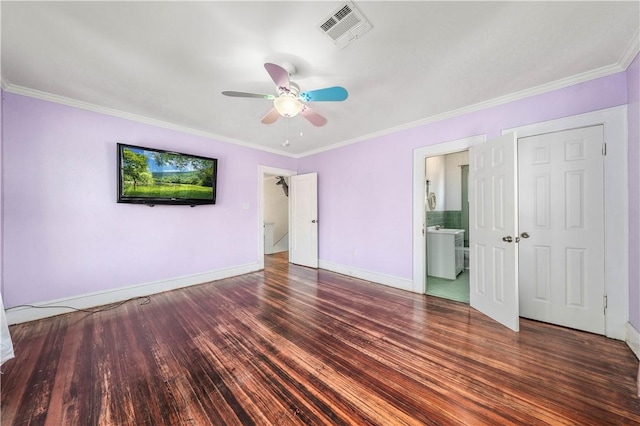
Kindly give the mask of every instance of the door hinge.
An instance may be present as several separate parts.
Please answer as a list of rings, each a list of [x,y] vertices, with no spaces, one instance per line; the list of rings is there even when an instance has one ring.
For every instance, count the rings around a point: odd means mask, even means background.
[[[604,295],[603,298],[603,304],[604,310],[604,314],[606,314],[607,306],[608,302],[607,295]]]
[[[602,155],[605,156],[606,156],[607,152],[607,147],[606,143],[603,143],[602,148]]]

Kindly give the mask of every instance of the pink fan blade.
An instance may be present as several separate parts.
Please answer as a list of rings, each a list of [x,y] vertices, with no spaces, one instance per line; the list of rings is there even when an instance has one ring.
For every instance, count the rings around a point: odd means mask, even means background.
[[[319,127],[323,126],[328,123],[326,118],[315,111],[311,109],[308,106],[304,105],[299,115],[305,116],[304,117],[315,126]]]
[[[265,63],[264,66],[267,71],[278,88],[282,88],[288,92],[289,91],[290,83],[288,71],[278,65],[271,63]]]
[[[280,115],[276,109],[272,108],[263,118],[261,121],[264,124],[270,124],[274,123],[278,119]]]

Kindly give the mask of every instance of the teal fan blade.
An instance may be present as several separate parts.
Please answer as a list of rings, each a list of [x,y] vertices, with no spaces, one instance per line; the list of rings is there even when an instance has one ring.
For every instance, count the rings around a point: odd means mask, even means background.
[[[343,101],[348,98],[348,93],[346,89],[340,86],[336,86],[327,88],[303,92],[299,94],[299,98],[305,102],[328,101]]]

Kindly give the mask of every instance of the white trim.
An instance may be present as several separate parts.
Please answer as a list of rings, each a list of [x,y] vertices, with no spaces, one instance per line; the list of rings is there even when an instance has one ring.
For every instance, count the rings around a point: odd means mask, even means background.
[[[118,110],[45,92],[16,85],[8,83],[4,89],[5,91],[29,97],[65,105],[81,109],[100,113],[154,126],[164,128],[202,137],[271,153],[287,157],[298,158],[297,156],[285,151],[274,149],[260,145],[247,142],[188,127],[165,121]]]
[[[625,68],[618,64],[614,64],[541,85],[472,105],[432,116],[391,128],[372,133],[317,149],[309,151],[299,154],[298,158],[313,155],[334,149],[394,133],[449,119],[509,103],[541,94],[564,88],[581,83],[625,71]]]
[[[7,91],[7,87],[8,87],[11,85],[9,81],[7,80],[5,76],[0,74],[0,88],[5,91]]]
[[[422,232],[425,221],[424,210],[425,206],[424,199],[425,163],[425,158],[453,153],[462,151],[486,141],[486,135],[478,135],[457,140],[445,142],[414,149],[413,154],[413,281],[411,291],[418,293],[425,293],[425,274],[426,252],[425,238]]]
[[[296,171],[271,167],[269,166],[258,165],[258,222],[257,224],[259,232],[258,239],[258,264],[260,270],[264,269],[264,183],[265,175],[288,176],[286,177],[297,175]],[[289,231],[288,229],[290,236],[290,228]]]
[[[622,68],[626,70],[631,64],[634,59],[638,53],[640,49],[640,28],[638,28],[629,42],[627,46],[623,52],[618,62]]]
[[[38,308],[30,307],[20,307],[6,309],[7,323],[11,325],[72,312],[72,309],[62,308],[54,308],[42,309],[50,306],[56,306],[63,305],[72,306],[78,309],[90,309],[94,307],[120,302],[132,298],[145,296],[186,287],[210,282],[254,272],[259,270],[259,264],[253,263],[193,275],[124,287],[65,298],[34,304]]]
[[[379,273],[361,269],[328,261],[319,260],[319,268],[345,275],[403,290],[412,291],[412,281],[407,279],[389,275]]]
[[[629,298],[628,293],[628,193],[627,164],[628,146],[627,107],[624,105],[611,108],[510,129],[503,130],[502,134],[516,131],[518,138],[582,127],[604,124],[604,140],[607,145],[607,154],[604,159],[605,211],[605,289],[608,305],[605,317],[605,336],[624,341],[626,334],[625,330],[628,319]]]
[[[627,333],[626,342],[629,347],[640,361],[640,333],[635,329],[631,323],[627,323]],[[638,379],[640,383],[640,376]]]

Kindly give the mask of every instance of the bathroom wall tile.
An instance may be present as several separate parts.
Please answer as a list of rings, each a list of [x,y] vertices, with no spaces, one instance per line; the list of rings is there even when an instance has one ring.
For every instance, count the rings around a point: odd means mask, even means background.
[[[441,211],[427,211],[426,214],[426,220],[427,226],[436,226],[438,225],[444,227],[445,225],[445,212]]]
[[[444,217],[445,227],[452,229],[462,229],[462,211],[444,211]]]

